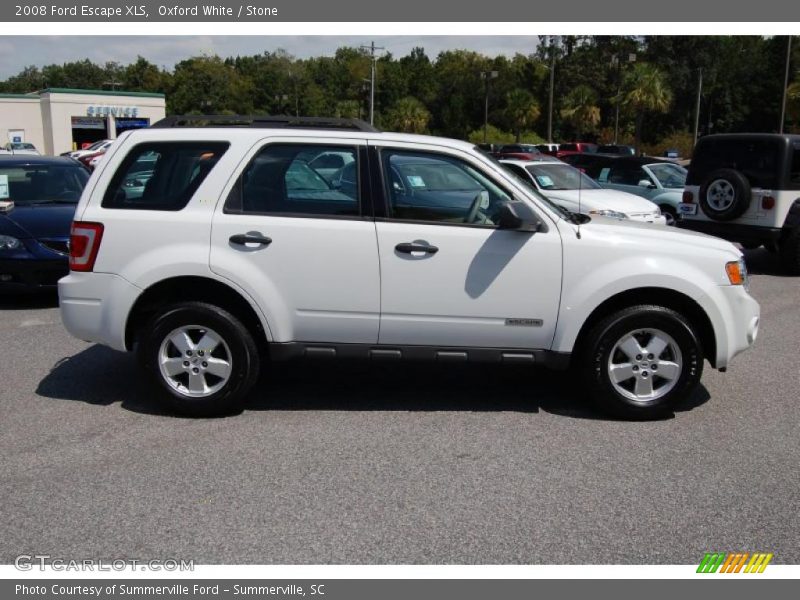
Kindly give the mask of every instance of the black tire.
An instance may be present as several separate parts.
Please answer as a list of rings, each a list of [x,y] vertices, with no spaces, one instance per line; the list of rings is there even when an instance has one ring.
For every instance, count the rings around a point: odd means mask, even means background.
[[[793,227],[788,233],[782,241],[780,245],[779,254],[780,260],[785,271],[791,275],[800,275],[800,227]]]
[[[243,407],[247,394],[258,378],[260,365],[258,349],[252,336],[236,317],[220,307],[200,302],[186,302],[168,307],[160,314],[155,316],[145,328],[138,347],[139,360],[162,393],[160,398],[174,411],[187,416],[200,417],[219,416],[239,412]],[[193,355],[184,357],[175,344],[165,341],[177,330],[185,327],[190,339],[197,344],[208,329],[221,339],[212,352],[206,354],[199,348],[195,348]],[[199,369],[207,367],[213,358],[229,364],[227,378],[217,377],[209,368],[208,373],[200,373],[209,393],[198,397],[189,397],[189,368],[197,374]],[[162,371],[160,364],[163,353],[169,353],[174,358],[189,359],[182,363],[188,371],[169,378]],[[203,362],[202,356],[206,357],[209,363]]]
[[[677,404],[685,400],[698,384],[702,375],[704,355],[702,347],[689,321],[673,310],[656,305],[638,305],[621,310],[604,318],[593,327],[584,339],[580,355],[579,368],[583,384],[591,399],[604,411],[616,417],[633,420],[644,420],[662,418],[669,415]],[[679,360],[672,354],[672,344],[649,362],[661,364],[663,373],[664,363],[660,362],[661,357],[673,364],[681,365],[677,376],[670,380],[661,378],[652,368],[635,366],[637,373],[618,385],[611,383],[611,354],[617,344],[629,335],[640,330],[654,330],[671,337],[680,354]],[[637,400],[626,395],[619,390],[620,386],[629,384],[634,387],[639,378],[650,376],[650,384],[656,396],[648,400]],[[639,334],[640,339],[647,340],[647,334]],[[633,356],[630,364],[639,364]],[[627,393],[634,394],[636,387]],[[647,360],[647,355],[642,355],[642,359]]]
[[[746,212],[751,202],[751,187],[747,178],[740,172],[733,169],[719,169],[711,172],[704,180],[699,191],[699,204],[702,210],[710,219],[718,221],[729,221],[737,218]],[[709,203],[709,189],[713,191],[723,189],[731,192],[730,203],[723,208],[715,207]]]
[[[659,207],[663,215],[666,217],[668,226],[675,226],[679,220],[679,216],[675,209],[670,205],[660,205]]]

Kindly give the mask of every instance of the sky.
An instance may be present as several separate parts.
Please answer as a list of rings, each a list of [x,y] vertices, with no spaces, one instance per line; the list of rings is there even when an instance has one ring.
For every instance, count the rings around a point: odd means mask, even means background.
[[[383,46],[396,57],[406,56],[416,45],[424,47],[429,57],[434,58],[439,52],[450,49],[469,49],[491,56],[501,55],[512,56],[517,53],[529,54],[534,51],[538,39],[534,36],[0,36],[0,80],[20,72],[26,66],[34,65],[40,67],[49,64],[58,64],[86,58],[100,64],[111,61],[127,64],[136,60],[138,54],[155,64],[171,69],[175,63],[192,56],[217,54],[221,56],[252,55],[281,48],[299,58],[332,55],[338,47],[368,44],[374,39],[377,46]]]

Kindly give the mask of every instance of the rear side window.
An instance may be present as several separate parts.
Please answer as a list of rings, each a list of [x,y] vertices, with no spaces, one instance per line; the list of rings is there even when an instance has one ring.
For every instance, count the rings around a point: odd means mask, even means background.
[[[796,186],[800,184],[800,143],[794,143],[793,146],[791,167],[790,176],[790,182]]]
[[[766,139],[747,140],[749,139],[715,140],[711,139],[704,143],[700,142],[690,165],[687,185],[702,185],[709,174],[718,169],[726,168],[738,170],[749,180],[752,186],[763,188],[780,188],[781,141],[777,139],[772,140]]]
[[[115,174],[102,202],[104,208],[176,211],[184,208],[207,176],[227,149],[229,144],[222,142],[155,142],[136,145],[124,160]]]
[[[247,167],[232,191],[226,203],[225,213],[238,213],[295,216],[354,217],[361,215],[359,197],[357,149],[352,147],[305,144],[272,144],[263,148]]]

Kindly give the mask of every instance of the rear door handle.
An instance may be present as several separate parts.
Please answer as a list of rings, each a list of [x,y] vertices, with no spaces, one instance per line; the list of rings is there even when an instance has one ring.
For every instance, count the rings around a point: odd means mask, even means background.
[[[401,253],[410,254],[414,252],[423,252],[429,254],[435,254],[439,249],[435,246],[423,244],[407,243],[400,243],[395,246],[395,250]]]
[[[237,245],[253,244],[268,245],[272,243],[272,239],[268,237],[256,234],[251,234],[238,234],[232,235],[229,239],[230,242]]]

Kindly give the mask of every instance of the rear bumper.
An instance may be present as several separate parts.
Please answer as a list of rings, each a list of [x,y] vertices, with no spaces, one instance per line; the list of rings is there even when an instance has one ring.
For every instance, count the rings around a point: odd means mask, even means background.
[[[117,275],[98,273],[80,273],[72,272],[58,282],[61,319],[65,327],[70,334],[85,341],[102,343],[120,351],[126,351],[125,335],[128,316],[132,307],[142,290]]]
[[[749,244],[755,243],[760,244],[774,243],[780,240],[782,233],[782,228],[763,227],[751,225],[689,219],[685,216],[676,223],[678,227],[711,235],[733,242]]]

